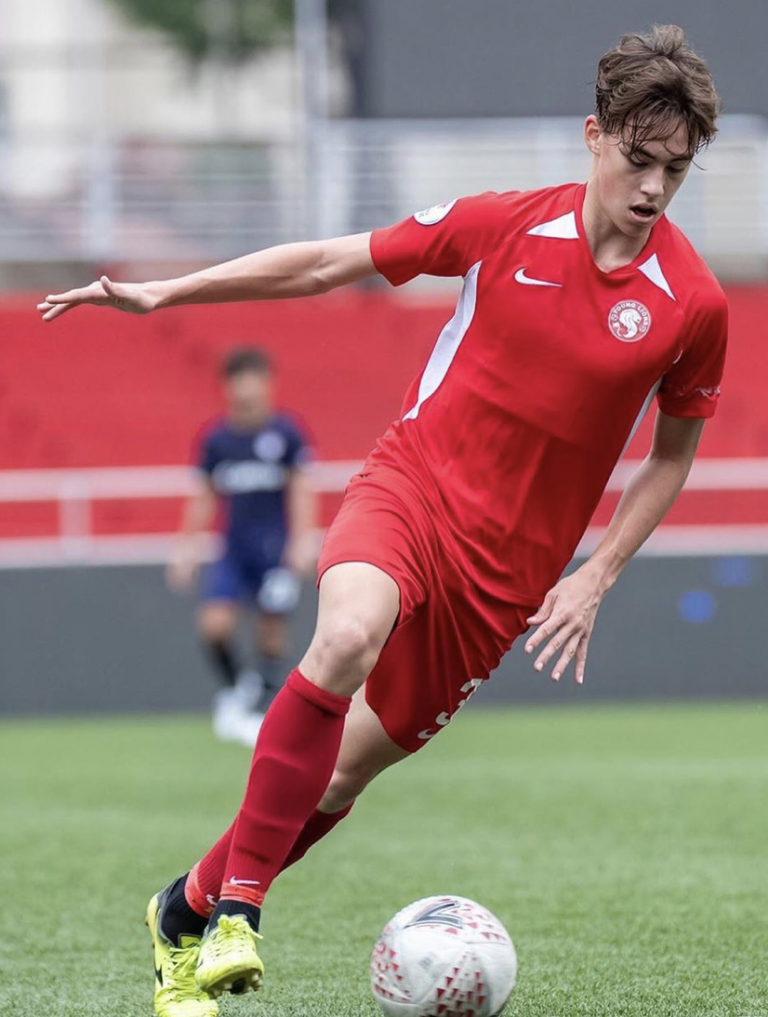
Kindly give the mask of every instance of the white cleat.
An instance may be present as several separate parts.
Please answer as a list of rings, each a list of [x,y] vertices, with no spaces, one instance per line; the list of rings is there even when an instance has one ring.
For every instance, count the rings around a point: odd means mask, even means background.
[[[250,748],[254,746],[265,715],[254,710],[251,693],[237,686],[220,690],[215,696],[212,721],[215,735],[220,740],[238,743]]]
[[[238,741],[243,745],[249,748],[253,748],[255,744],[264,719],[264,714],[255,711],[246,715],[241,719],[240,730]]]

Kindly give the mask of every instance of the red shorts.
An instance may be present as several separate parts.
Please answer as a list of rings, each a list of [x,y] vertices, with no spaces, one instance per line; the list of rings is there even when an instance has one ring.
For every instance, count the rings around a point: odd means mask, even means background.
[[[485,593],[448,551],[448,544],[437,531],[427,505],[415,489],[402,481],[401,476],[377,469],[376,473],[356,476],[351,481],[341,507],[327,533],[318,564],[318,578],[331,566],[350,561],[364,561],[379,567],[394,579],[400,590],[400,612],[398,621],[366,683],[366,699],[391,739],[408,752],[415,752],[440,731],[487,678],[516,638],[527,629],[526,619],[532,612],[532,607],[512,604]]]

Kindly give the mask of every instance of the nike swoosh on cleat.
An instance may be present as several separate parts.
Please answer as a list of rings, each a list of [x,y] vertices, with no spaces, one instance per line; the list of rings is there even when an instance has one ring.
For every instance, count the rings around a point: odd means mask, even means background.
[[[162,968],[155,967],[155,976],[160,985],[164,985],[164,982]]]
[[[556,282],[544,281],[526,276],[525,267],[520,269],[516,272],[514,277],[515,281],[522,284],[538,286],[559,287],[561,288],[563,284]]]

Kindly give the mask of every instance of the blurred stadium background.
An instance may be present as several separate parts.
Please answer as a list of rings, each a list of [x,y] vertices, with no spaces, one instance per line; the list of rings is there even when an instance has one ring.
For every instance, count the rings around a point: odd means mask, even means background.
[[[711,63],[726,107],[720,137],[693,172],[671,212],[725,282],[733,309],[730,355],[720,413],[708,427],[687,491],[604,607],[595,636],[588,684],[579,697],[765,696],[767,688],[763,641],[768,595],[768,351],[768,68],[764,59],[768,6],[755,0],[738,5],[739,17],[726,15],[720,0],[687,0],[649,5],[627,0],[591,0],[588,9],[559,0],[524,8],[501,0],[484,0],[481,11],[453,0],[295,0],[239,0],[155,0],[0,0],[0,582],[1,708],[4,714],[94,710],[199,709],[212,691],[191,630],[192,604],[167,592],[161,571],[189,482],[188,463],[195,434],[219,410],[215,370],[223,349],[246,340],[265,345],[278,362],[280,402],[300,412],[316,438],[320,459],[314,475],[328,523],[350,473],[399,408],[400,397],[451,310],[454,284],[424,279],[400,293],[374,284],[308,301],[166,311],[145,321],[86,309],[48,328],[37,322],[33,304],[46,293],[89,281],[103,271],[126,280],[174,275],[274,243],[368,229],[461,193],[540,186],[586,175],[579,120],[590,110],[595,60],[624,30],[677,20]],[[484,701],[548,698],[553,692],[512,654]],[[647,421],[618,470],[584,545],[592,544],[650,436]],[[314,593],[310,588],[297,621],[296,650],[308,637]]]
[[[270,349],[279,371],[279,402],[299,412],[316,438],[323,524],[330,521],[349,475],[399,409],[402,394],[452,310],[455,284],[423,279],[402,292],[371,284],[309,301],[176,309],[143,319],[86,309],[44,327],[33,309],[44,294],[89,282],[104,270],[117,280],[171,276],[278,242],[368,229],[463,193],[540,186],[586,175],[580,120],[591,108],[595,61],[626,30],[679,22],[712,66],[726,107],[721,136],[692,173],[671,212],[722,278],[731,302],[732,332],[724,395],[685,493],[600,610],[585,688],[553,686],[514,650],[465,714],[425,752],[378,779],[340,830],[274,887],[266,940],[269,979],[260,1000],[227,1001],[231,1017],[261,1009],[273,1017],[376,1017],[366,984],[367,954],[384,921],[409,899],[450,891],[481,899],[509,924],[520,955],[520,983],[508,1012],[540,1017],[768,1017],[764,943],[768,927],[766,668],[765,631],[768,614],[768,100],[768,7],[763,0],[550,0],[528,5],[498,0],[176,0],[0,0],[0,885],[0,1014],[18,1017],[142,1017],[151,1011],[151,971],[141,918],[148,894],[205,851],[238,806],[246,753],[213,740],[206,711],[213,691],[193,631],[193,601],[169,593],[162,572],[187,490],[192,442],[219,409],[216,367],[225,348],[251,340]],[[584,543],[589,550],[650,438],[647,420],[619,467]],[[310,636],[315,592],[309,586],[295,621],[297,654]]]

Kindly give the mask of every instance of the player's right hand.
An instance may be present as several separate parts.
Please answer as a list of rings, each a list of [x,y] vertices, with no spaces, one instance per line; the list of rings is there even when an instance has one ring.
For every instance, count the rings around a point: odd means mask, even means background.
[[[37,307],[44,321],[51,321],[72,309],[87,304],[108,307],[134,314],[147,314],[158,306],[159,299],[156,283],[115,283],[105,275],[98,280],[83,288],[69,290],[63,293],[49,295]]]

